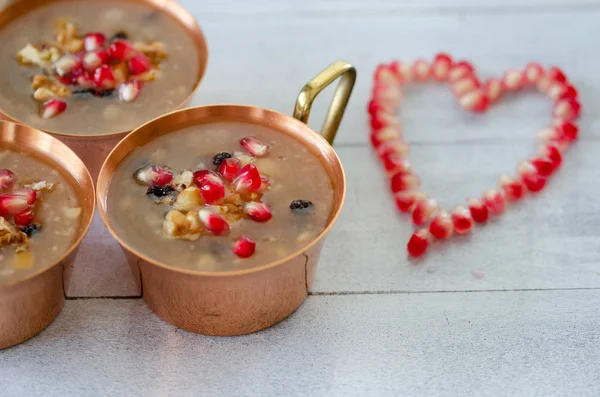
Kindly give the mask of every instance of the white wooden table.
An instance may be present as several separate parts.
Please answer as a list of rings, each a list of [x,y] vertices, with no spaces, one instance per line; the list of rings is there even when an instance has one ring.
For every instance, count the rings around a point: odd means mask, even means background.
[[[210,55],[208,73],[192,104],[229,103],[251,104],[290,113],[300,87],[334,59],[355,63],[360,77],[335,145],[348,174],[347,204],[323,254],[312,294],[298,312],[278,325],[257,334],[233,338],[206,337],[183,332],[155,317],[141,300],[118,248],[97,221],[78,261],[64,311],[46,331],[26,343],[0,353],[0,395],[5,396],[246,396],[267,395],[290,396],[504,396],[600,396],[600,169],[597,162],[600,154],[600,60],[597,42],[600,31],[600,0],[535,0],[410,0],[206,1],[187,0],[182,3],[196,15],[208,38]],[[562,67],[580,91],[585,114],[581,119],[581,138],[565,159],[564,167],[540,196],[510,210],[499,223],[478,230],[466,243],[454,242],[431,252],[423,262],[407,262],[404,246],[413,228],[396,213],[380,168],[369,146],[366,110],[373,70],[380,61],[429,57],[441,49],[471,60],[484,76],[499,75],[506,67],[524,65],[531,60]],[[498,173],[514,171],[513,165],[533,150],[535,132],[549,123],[550,102],[533,93],[506,100],[482,117],[461,113],[446,86],[409,89],[402,113],[406,138],[412,145],[412,162],[424,179],[424,188],[449,207],[492,186]],[[330,91],[317,104],[310,125],[319,128]]]

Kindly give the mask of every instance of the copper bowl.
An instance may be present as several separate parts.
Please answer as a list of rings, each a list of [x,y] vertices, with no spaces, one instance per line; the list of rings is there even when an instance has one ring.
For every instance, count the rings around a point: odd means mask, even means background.
[[[264,329],[286,318],[302,304],[314,279],[316,267],[325,238],[338,216],[343,204],[346,188],[345,176],[339,159],[331,146],[355,82],[356,72],[353,66],[344,62],[337,62],[331,65],[305,86],[298,97],[293,117],[273,111],[251,106],[233,105],[210,105],[180,110],[156,119],[135,130],[119,143],[109,155],[100,172],[97,184],[97,194],[100,214],[108,229],[122,247],[145,301],[154,312],[167,321],[182,329],[207,335],[241,335]],[[160,136],[186,127],[220,121],[235,121],[263,125],[294,137],[320,157],[330,176],[334,190],[334,206],[327,226],[323,232],[302,250],[280,260],[247,270],[220,272],[191,271],[161,263],[133,249],[122,236],[118,235],[107,217],[107,194],[113,174],[121,162],[136,148]],[[341,78],[322,130],[323,137],[306,125],[313,101],[318,93],[340,76]]]
[[[84,162],[95,180],[106,157],[116,144],[131,131],[117,131],[106,134],[90,134],[86,135],[68,134],[55,131],[43,130],[67,144]],[[199,62],[199,68],[195,83],[188,97],[173,110],[181,108],[192,98],[199,86],[206,70],[208,59],[208,51],[205,37],[197,22],[189,12],[174,0],[127,0],[133,2],[147,4],[158,11],[171,17],[186,30],[190,37],[194,38],[196,56]],[[39,7],[49,4],[76,0],[14,0],[0,12],[0,29],[27,13]],[[22,121],[14,119],[0,108],[0,119],[27,124]]]
[[[80,198],[82,210],[82,229],[70,247],[58,261],[21,280],[0,284],[0,350],[22,342],[36,335],[48,326],[60,312],[64,302],[74,260],[80,244],[92,221],[95,205],[95,198],[93,181],[89,172],[83,163],[71,149],[55,138],[37,129],[6,121],[0,121],[0,146],[17,147],[38,157],[55,167],[60,172],[71,180]]]

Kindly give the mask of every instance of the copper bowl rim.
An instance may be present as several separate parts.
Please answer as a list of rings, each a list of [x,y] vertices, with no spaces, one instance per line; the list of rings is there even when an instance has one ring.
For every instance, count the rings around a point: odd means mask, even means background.
[[[187,34],[193,36],[200,45],[196,45],[196,50],[199,51],[199,56],[205,60],[199,64],[199,69],[196,81],[189,95],[171,111],[177,111],[187,104],[196,93],[200,86],[205,76],[208,65],[208,47],[206,38],[198,22],[191,13],[175,0],[137,0],[150,5],[163,15],[166,14],[173,18],[179,25],[183,27]],[[127,134],[138,128],[123,131],[98,134],[71,134],[53,131],[32,127],[49,134],[63,137],[84,138],[97,138],[110,137],[122,134]],[[9,115],[4,110],[0,108],[0,115],[10,121],[28,126],[28,124]],[[13,6],[19,2],[26,2],[29,0],[15,0],[0,11],[0,16]],[[165,9],[171,9],[172,13],[165,12]],[[189,20],[191,24],[184,23],[185,20]],[[56,0],[62,2],[74,0]],[[50,3],[55,0],[46,0]]]
[[[322,232],[318,235],[308,244],[301,249],[281,259],[259,266],[248,269],[240,270],[217,272],[198,271],[185,269],[165,264],[140,253],[120,238],[108,218],[106,209],[101,204],[103,200],[102,194],[106,195],[110,187],[110,179],[107,183],[106,192],[101,192],[96,188],[98,211],[105,225],[111,234],[121,246],[141,259],[153,265],[175,272],[194,276],[207,277],[239,276],[258,272],[272,268],[285,263],[307,251],[320,242],[329,232],[337,220],[342,210],[346,195],[346,177],[341,160],[333,148],[323,136],[306,124],[286,114],[270,109],[248,105],[232,104],[211,104],[176,110],[158,117],[135,129],[118,143],[107,156],[101,168],[99,175],[103,174],[105,167],[115,151],[131,136],[144,129],[158,120],[180,112],[188,112],[202,109],[220,107],[232,107],[250,109],[256,109],[273,114],[286,117],[303,128],[318,136],[323,146],[332,152],[341,172],[342,195],[337,209]],[[122,158],[119,164],[128,156],[130,152]]]
[[[89,219],[82,226],[79,231],[78,236],[64,253],[56,260],[49,265],[25,277],[6,283],[0,283],[0,289],[14,286],[30,280],[51,269],[59,264],[67,258],[79,246],[86,235],[93,221],[96,208],[96,199],[95,188],[91,174],[80,158],[66,145],[56,138],[48,134],[41,130],[22,124],[4,120],[0,120],[0,126],[3,124],[11,124],[26,128],[34,135],[40,136],[40,134],[47,135],[53,142],[53,144],[57,145],[71,152],[76,159],[81,163],[82,170],[84,170],[85,178],[89,180],[91,190],[91,211],[89,215]],[[49,153],[41,151],[34,145],[23,145],[34,152],[50,158],[55,161],[52,165],[62,169],[62,171],[70,175],[74,178],[69,169],[55,160]],[[0,144],[6,141],[0,138]],[[79,188],[82,189],[81,185]]]

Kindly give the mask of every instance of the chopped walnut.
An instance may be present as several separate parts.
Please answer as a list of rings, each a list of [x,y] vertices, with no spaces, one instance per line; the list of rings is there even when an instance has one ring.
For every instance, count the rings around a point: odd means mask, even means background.
[[[154,80],[160,76],[159,72],[155,69],[150,69],[150,70],[144,73],[134,76],[132,76],[132,79],[140,81],[145,82],[153,81]]]
[[[52,191],[56,188],[57,184],[55,183],[50,182],[46,181],[39,181],[37,182],[31,183],[24,186],[39,192],[42,191]]]
[[[38,101],[45,102],[55,97],[55,95],[52,91],[45,87],[37,88],[33,95],[34,99]]]
[[[28,238],[26,234],[19,230],[4,218],[0,216],[0,247],[8,246],[13,244],[17,244],[17,251],[20,252],[27,249],[28,245]]]
[[[190,170],[184,170],[184,171],[174,176],[173,183],[174,188],[178,191],[181,191],[193,185],[193,172]]]
[[[189,187],[179,193],[175,201],[174,206],[175,209],[181,211],[191,211],[197,209],[203,205],[202,197],[201,197],[199,189],[195,187]]]
[[[163,233],[164,237],[193,241],[197,240],[201,235],[203,228],[197,212],[191,211],[184,215],[181,211],[173,210],[168,212],[163,223]]]
[[[33,76],[32,81],[32,88],[36,89],[47,86],[49,82],[49,80],[47,76],[37,74]]]
[[[164,46],[162,42],[155,41],[149,44],[142,42],[135,42],[134,47],[139,51],[146,55],[155,66],[159,64],[165,57],[166,59],[166,54]]]
[[[42,75],[35,75],[32,80],[32,86],[35,90],[34,94],[34,98],[39,101],[46,101],[54,97],[68,97],[72,94],[68,87],[57,81]]]
[[[124,63],[118,63],[120,64],[113,65],[112,68],[113,73],[116,83],[119,84],[126,81],[127,80],[129,75],[129,71],[128,66]]]
[[[77,32],[78,28],[74,23],[66,22],[60,22],[59,25],[59,32],[56,37],[56,41],[59,46],[65,50],[69,52],[74,53],[78,52],[84,49],[84,41],[77,36]]]
[[[27,66],[37,65],[40,66],[45,66],[45,61],[41,58],[40,51],[31,44],[27,44],[26,46],[17,53],[17,59],[20,64]]]

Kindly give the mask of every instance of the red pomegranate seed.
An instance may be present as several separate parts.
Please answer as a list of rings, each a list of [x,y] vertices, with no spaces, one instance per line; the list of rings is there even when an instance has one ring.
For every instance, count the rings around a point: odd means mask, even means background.
[[[499,192],[494,189],[490,189],[485,191],[482,198],[482,202],[487,208],[489,213],[497,215],[503,213],[506,207],[506,199],[503,193]]]
[[[483,201],[473,198],[468,198],[467,202],[469,210],[474,221],[478,223],[483,223],[487,222],[489,215],[488,208],[481,202]]]
[[[525,191],[525,187],[522,181],[518,179],[516,179],[504,174],[500,176],[498,183],[499,186],[502,190],[507,200],[512,201],[517,201],[524,197]]]
[[[116,40],[110,45],[109,50],[109,54],[112,59],[120,62],[129,60],[135,54],[135,50],[131,43],[125,40]]]
[[[402,191],[395,193],[395,200],[397,207],[400,212],[407,213],[412,212],[417,202],[427,198],[425,194],[421,192],[407,191]]]
[[[198,170],[200,171],[195,171],[193,174],[193,179],[194,183],[197,187],[201,187],[205,180],[218,181],[220,181],[220,176],[215,172],[211,170]]]
[[[244,207],[244,211],[248,216],[251,219],[257,222],[265,222],[272,218],[272,212],[268,205],[264,203],[251,201],[247,203]]]
[[[415,80],[420,81],[426,81],[431,77],[432,73],[432,66],[428,64],[425,60],[419,59],[414,62],[412,66],[412,70]]]
[[[524,85],[525,81],[524,76],[522,72],[517,70],[510,70],[504,73],[502,80],[503,88],[510,91],[515,90],[521,89]]]
[[[67,103],[64,101],[56,99],[51,99],[44,103],[42,107],[42,118],[49,119],[57,116],[65,111],[67,107]]]
[[[551,67],[548,71],[546,75],[551,81],[562,82],[566,82],[567,79],[565,75],[562,71],[562,70],[557,67]]]
[[[577,126],[570,122],[563,122],[555,127],[557,132],[558,137],[560,140],[571,141],[577,139],[579,130]]]
[[[553,82],[545,75],[543,75],[538,81],[536,85],[537,90],[541,93],[547,93],[549,89]]]
[[[239,159],[235,158],[227,158],[222,161],[219,168],[219,172],[223,177],[223,178],[229,182],[232,182],[239,173],[241,168],[241,163]]]
[[[523,182],[529,191],[533,192],[537,192],[542,190],[546,182],[546,178],[540,175],[537,169],[528,161],[523,161],[519,163],[518,171],[521,178]]]
[[[473,76],[465,76],[465,77],[452,83],[451,88],[455,96],[460,97],[468,93],[478,89],[480,86],[480,82]]]
[[[103,65],[96,69],[93,76],[96,87],[102,89],[115,89],[116,81],[112,69],[107,65]]]
[[[541,156],[546,157],[554,164],[554,169],[559,168],[562,163],[562,155],[560,150],[557,145],[553,144],[547,144],[541,146],[538,151]]]
[[[447,80],[450,70],[452,66],[452,60],[451,56],[445,53],[440,53],[435,56],[432,68],[433,76],[436,80],[441,81]]]
[[[390,176],[399,172],[408,173],[412,170],[411,169],[409,162],[403,158],[403,157],[396,153],[391,153],[381,157],[383,161],[385,170]]]
[[[89,72],[85,70],[82,71],[82,72],[75,75],[73,79],[73,83],[83,88],[91,88],[95,86],[95,81],[94,83],[93,75]]]
[[[120,85],[118,90],[119,98],[122,102],[129,103],[135,101],[139,96],[141,92],[142,86],[143,86],[141,82],[137,80],[130,80],[125,82]]]
[[[548,177],[554,172],[555,168],[554,164],[549,158],[543,157],[534,157],[529,160],[529,162],[537,171],[540,176],[544,177]]]
[[[453,82],[457,81],[467,76],[474,74],[474,68],[469,62],[465,61],[460,61],[454,64],[449,73],[449,81]]]
[[[202,180],[200,187],[200,193],[205,203],[210,205],[213,204],[218,204],[222,202],[225,196],[225,187],[220,177],[215,177],[209,174]]]
[[[173,177],[172,172],[164,168],[154,165],[149,165],[138,170],[135,174],[135,178],[137,182],[143,185],[150,186],[163,186],[168,184],[172,181]]]
[[[90,52],[86,53],[82,58],[82,62],[83,68],[90,72],[94,72],[96,69],[102,65],[108,64],[109,60],[109,54],[104,50],[97,50]]]
[[[29,205],[25,196],[16,194],[6,193],[4,194],[0,194],[0,216],[14,215],[24,210],[29,209]]]
[[[377,147],[377,152],[380,158],[383,162],[385,156],[393,153],[398,155],[402,157],[406,157],[409,153],[409,147],[406,143],[389,141],[387,142],[381,142]]]
[[[16,176],[13,172],[8,169],[0,169],[0,190],[3,190],[10,189],[15,185],[17,181],[17,177]]]
[[[558,99],[559,100],[563,99],[576,98],[578,97],[578,92],[575,87],[571,85],[567,85],[565,90],[562,93]]]
[[[448,238],[452,235],[454,230],[453,226],[453,222],[449,214],[445,211],[440,211],[434,218],[429,226],[429,233],[438,239],[444,239]]]
[[[489,79],[484,86],[484,91],[489,103],[493,103],[497,102],[502,95],[503,91],[503,87],[501,79]]]
[[[239,175],[233,182],[233,186],[234,190],[238,192],[255,191],[261,187],[262,183],[260,175],[258,169],[252,164],[248,164],[242,168]]]
[[[420,185],[420,180],[417,176],[412,173],[399,172],[392,176],[390,183],[392,192],[395,193],[402,191],[412,190],[416,188]]]
[[[440,209],[436,201],[432,199],[423,199],[418,201],[413,211],[412,218],[414,225],[422,225],[429,221],[436,213]]]
[[[367,108],[370,115],[373,115],[381,111],[385,111],[385,107],[378,101],[375,99],[371,99],[368,104]]]
[[[131,75],[137,75],[145,73],[151,69],[152,65],[149,59],[143,54],[139,53],[134,56],[130,59],[128,64]]]
[[[381,64],[377,66],[374,74],[374,78],[376,82],[385,82],[395,84],[399,82],[394,72],[390,68],[390,67],[386,65]]]
[[[23,210],[15,214],[13,218],[16,225],[21,226],[25,226],[30,224],[33,220],[33,212],[31,208],[30,208]]]
[[[60,58],[56,61],[54,67],[57,74],[61,77],[74,72],[81,69],[82,65],[80,59],[74,55],[70,54],[66,54]]]
[[[410,239],[407,245],[407,249],[408,253],[411,257],[419,257],[423,255],[426,251],[429,245],[430,241],[430,235],[428,229],[420,229],[413,234]]]
[[[261,175],[261,186],[258,190],[258,192],[263,192],[263,193],[270,190],[271,188],[272,182],[270,178],[264,175]]]
[[[400,132],[401,126],[400,120],[396,117],[386,113],[380,112],[371,116],[370,120],[372,133],[377,132],[386,128],[393,128]]]
[[[376,131],[371,134],[371,142],[374,147],[378,148],[381,144],[400,140],[402,137],[399,131],[395,128],[387,127]]]
[[[250,237],[246,236],[240,236],[236,241],[233,248],[233,252],[238,256],[242,258],[247,258],[253,255],[255,251],[256,247],[256,243]]]
[[[106,37],[103,33],[93,32],[85,35],[84,40],[84,47],[86,51],[94,51],[104,47],[106,41]]]
[[[458,234],[464,234],[469,232],[474,226],[474,220],[469,210],[461,206],[459,206],[453,209],[450,216],[454,227],[454,231]]]
[[[400,103],[402,99],[402,94],[398,86],[394,84],[383,83],[379,82],[374,85],[372,93],[372,97],[379,102],[384,106],[392,109]]]
[[[563,93],[567,91],[567,85],[564,83],[555,82],[550,85],[548,89],[547,93],[550,98],[555,101],[559,100],[562,96]]]
[[[213,234],[219,236],[228,233],[230,229],[230,227],[226,220],[220,215],[215,213],[208,209],[204,208],[199,211],[199,215],[200,219],[203,223],[208,231]]]
[[[20,195],[25,197],[29,205],[34,205],[37,198],[37,194],[36,191],[31,188],[27,187],[25,187],[14,191],[13,194],[15,194]]]
[[[527,83],[533,84],[537,84],[538,82],[544,74],[544,71],[541,65],[537,63],[529,63],[525,68],[524,72],[524,76]]]
[[[554,108],[553,115],[566,121],[571,121],[577,118],[580,114],[581,110],[581,106],[576,98],[565,98],[567,99],[562,99],[557,102]]]
[[[468,93],[464,95],[459,98],[459,104],[466,110],[477,112],[483,112],[487,110],[489,104],[486,96],[481,92],[477,90]]]
[[[250,136],[245,138],[241,139],[240,144],[254,156],[257,157],[262,157],[268,154],[270,147],[269,145],[263,143],[255,137]]]
[[[404,83],[412,81],[414,76],[413,77],[412,71],[409,64],[398,61],[393,61],[389,66],[390,70],[394,73],[395,77],[398,79],[399,83]]]

